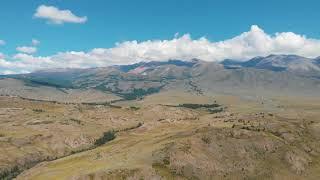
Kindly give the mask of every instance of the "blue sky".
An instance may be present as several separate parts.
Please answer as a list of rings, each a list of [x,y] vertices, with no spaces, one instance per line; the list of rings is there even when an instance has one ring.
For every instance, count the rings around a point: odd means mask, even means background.
[[[132,1],[128,0],[32,0],[25,1],[16,0],[2,0],[0,8],[1,27],[0,30],[0,38],[7,42],[7,46],[0,48],[10,53],[14,53],[16,46],[28,44],[31,38],[37,38],[42,42],[39,50],[39,54],[44,55],[49,55],[59,51],[76,50],[88,50],[97,47],[111,47],[117,42],[129,40],[167,39],[172,37],[178,31],[180,34],[189,33],[195,38],[202,36],[206,36],[209,40],[223,40],[234,36],[249,29],[251,25],[256,24],[263,28],[266,32],[270,33],[288,31],[306,35],[311,37],[320,38],[320,27],[318,23],[320,18],[320,2],[316,0],[270,0],[266,1],[248,0],[237,1],[233,0],[139,0]],[[55,6],[61,9],[69,9],[76,15],[88,17],[88,21],[84,24],[47,25],[43,20],[32,18],[37,7],[42,4]]]
[[[181,36],[188,33],[193,41],[202,37],[211,42],[224,41],[236,37],[242,33],[250,31],[251,25],[257,25],[265,34],[273,36],[278,32],[292,32],[310,39],[320,39],[320,28],[319,24],[320,14],[320,2],[316,0],[270,0],[266,1],[250,0],[156,0],[51,0],[2,0],[0,4],[0,40],[6,41],[5,45],[0,46],[0,53],[5,55],[8,62],[12,60],[17,53],[17,47],[31,46],[31,40],[36,39],[41,42],[37,47],[37,52],[31,53],[35,57],[42,57],[53,56],[60,52],[68,52],[72,51],[88,53],[96,48],[113,48],[116,43],[136,40],[141,43],[150,40],[172,40],[177,32]],[[87,17],[86,21],[81,23],[65,22],[58,24],[48,22],[48,18],[35,17],[36,9],[42,5],[60,10],[68,10],[76,17]],[[297,51],[297,54],[315,56],[315,53],[302,53]],[[157,59],[151,55],[149,59]],[[245,58],[251,55],[239,56]],[[262,55],[270,52],[266,51]],[[183,57],[187,56],[185,52]]]

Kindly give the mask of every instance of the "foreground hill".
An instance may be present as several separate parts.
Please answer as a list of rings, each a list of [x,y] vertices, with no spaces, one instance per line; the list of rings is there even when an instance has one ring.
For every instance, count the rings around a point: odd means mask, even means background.
[[[240,179],[318,179],[320,167],[319,122],[319,112],[320,104],[318,99],[291,98],[275,99],[262,104],[258,101],[247,100],[225,95],[221,96],[217,94],[213,97],[191,94],[187,92],[175,91],[168,91],[148,96],[143,100],[122,102],[121,108],[115,106],[59,104],[47,102],[37,102],[10,97],[1,97],[1,116],[0,126],[2,134],[0,138],[1,153],[0,158],[1,176],[8,177],[18,175],[18,179],[138,179]],[[109,132],[113,129],[116,133],[115,138],[105,144],[94,145],[104,132]],[[222,111],[211,112],[201,106],[211,107],[215,100],[224,107]]]

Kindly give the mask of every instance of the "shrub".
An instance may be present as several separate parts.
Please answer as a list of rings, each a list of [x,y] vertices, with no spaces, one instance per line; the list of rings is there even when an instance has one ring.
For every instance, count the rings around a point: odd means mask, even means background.
[[[142,126],[144,124],[141,122],[140,121],[137,125],[130,127],[120,130],[114,131],[115,132],[119,132],[132,130],[138,128]]]
[[[210,144],[211,142],[210,138],[205,136],[204,136],[200,139],[206,144]]]
[[[218,113],[223,111],[223,108],[218,108],[220,109],[209,109],[209,111],[211,114]]]
[[[140,108],[141,107],[131,106],[130,105],[130,109],[133,110],[139,110]]]
[[[40,109],[33,109],[33,113],[34,112],[40,113],[45,111],[41,109]]]
[[[73,118],[70,118],[70,121],[72,121],[78,124],[82,124],[81,120]]]

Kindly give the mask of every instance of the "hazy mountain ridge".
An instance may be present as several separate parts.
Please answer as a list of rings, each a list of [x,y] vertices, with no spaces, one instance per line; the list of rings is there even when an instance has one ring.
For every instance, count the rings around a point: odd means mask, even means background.
[[[189,61],[191,62],[187,61],[176,60],[170,59],[170,60],[162,62],[156,61],[147,62],[141,61],[141,62],[129,65],[123,65],[115,66],[113,67],[118,67],[121,71],[126,72],[130,72],[128,71],[133,70],[139,67],[155,67],[163,65],[168,65],[183,66],[192,67],[197,61],[198,60]]]
[[[245,67],[248,68],[265,69],[273,71],[286,71],[294,73],[301,75],[314,76],[320,76],[320,67],[319,58],[312,59],[299,56],[295,55],[268,55],[270,56],[262,57],[256,57],[246,61],[226,60],[221,63],[227,68]]]

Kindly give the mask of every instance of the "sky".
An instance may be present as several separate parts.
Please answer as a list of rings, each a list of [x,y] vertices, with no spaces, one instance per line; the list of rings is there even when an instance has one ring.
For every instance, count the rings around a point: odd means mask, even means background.
[[[16,0],[1,0],[0,5],[0,74],[25,73],[40,69],[55,68],[82,68],[113,65],[114,64],[127,64],[142,61],[177,59],[189,60],[194,58],[198,58],[206,61],[220,61],[227,58],[245,60],[257,56],[265,56],[271,54],[295,54],[312,58],[320,56],[320,28],[319,24],[320,14],[320,1],[316,0],[240,0],[129,0],[30,0],[26,1]]]

